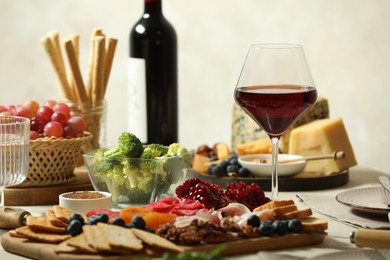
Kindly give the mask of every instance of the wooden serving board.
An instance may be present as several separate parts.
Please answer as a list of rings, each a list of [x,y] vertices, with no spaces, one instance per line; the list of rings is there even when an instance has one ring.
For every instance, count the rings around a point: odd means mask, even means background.
[[[73,180],[67,183],[54,185],[50,186],[34,187],[12,187],[4,189],[5,206],[22,206],[45,205],[55,205],[59,203],[59,198],[58,196],[62,193],[76,191],[93,190],[93,187],[91,183],[87,172],[85,168],[76,168],[74,172],[75,176]]]
[[[262,250],[272,250],[289,248],[294,247],[314,245],[322,242],[326,234],[312,233],[302,233],[300,234],[290,234],[282,236],[267,237],[263,237],[248,239],[225,243],[221,252],[222,255],[235,255],[253,253]],[[1,243],[4,249],[8,252],[21,255],[35,259],[93,259],[133,259],[140,256],[139,254],[125,255],[97,255],[75,254],[57,254],[53,251],[56,245],[52,244],[47,244],[35,242],[29,242],[27,239],[11,237],[8,232],[1,237]],[[186,251],[209,252],[223,244],[208,244],[210,245],[205,245],[190,247],[183,247]],[[156,255],[153,257],[160,256],[161,255]]]
[[[327,189],[342,186],[348,183],[349,177],[349,169],[343,171],[329,175],[324,175],[320,173],[309,172],[302,172],[296,175],[289,177],[278,177],[278,183],[279,191],[301,191],[316,190]],[[231,183],[236,182],[242,182],[246,184],[256,183],[265,191],[271,191],[271,177],[216,177],[212,175],[206,174],[201,173],[191,169],[188,174],[187,178],[197,178],[205,180],[208,182],[217,184],[224,188]]]

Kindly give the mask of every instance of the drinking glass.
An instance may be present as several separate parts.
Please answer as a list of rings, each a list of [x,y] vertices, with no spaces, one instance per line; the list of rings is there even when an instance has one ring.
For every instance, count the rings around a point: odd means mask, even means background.
[[[0,206],[4,207],[4,190],[6,187],[18,184],[24,181],[28,173],[29,157],[30,122],[27,118],[11,116],[0,116],[0,189],[1,193]]]
[[[280,137],[284,134],[289,127],[313,105],[317,98],[317,92],[301,44],[256,44],[250,46],[234,93],[236,103],[267,133],[271,140],[272,146],[272,168],[271,191],[271,199],[278,200],[278,176],[277,169],[279,142]]]

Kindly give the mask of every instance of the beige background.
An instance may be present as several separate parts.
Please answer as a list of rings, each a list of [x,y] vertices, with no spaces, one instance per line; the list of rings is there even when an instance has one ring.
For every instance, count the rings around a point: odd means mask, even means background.
[[[180,125],[180,143],[194,148],[203,143],[211,145],[217,142],[230,143],[231,128],[231,110],[233,102],[233,91],[249,45],[254,43],[271,42],[295,42],[303,45],[320,96],[328,98],[332,117],[342,117],[349,133],[359,164],[389,173],[390,121],[387,117],[390,113],[390,0],[281,0],[277,1],[261,0],[164,0],[163,11],[176,29],[179,41]],[[42,101],[48,98],[60,98],[54,73],[39,40],[50,30],[58,30],[62,37],[75,32],[81,36],[81,63],[83,74],[86,74],[89,49],[89,37],[93,28],[101,27],[106,34],[120,39],[107,92],[108,110],[108,145],[115,143],[117,136],[127,128],[126,72],[128,49],[128,35],[131,27],[143,13],[143,1],[137,0],[0,0],[0,90],[0,104],[19,104],[30,98]]]

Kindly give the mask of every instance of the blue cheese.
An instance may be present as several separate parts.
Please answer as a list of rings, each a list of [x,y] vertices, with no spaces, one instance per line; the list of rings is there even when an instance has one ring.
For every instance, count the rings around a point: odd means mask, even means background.
[[[267,138],[267,134],[259,127],[255,121],[251,118],[236,104],[234,104],[232,116],[232,127],[231,146],[233,151],[236,151],[236,146],[242,144],[257,140],[263,138]],[[301,117],[282,137],[280,143],[280,152],[284,153],[288,153],[289,145],[289,140],[292,129],[316,120],[321,119],[329,118],[329,107],[328,102],[326,98],[318,98],[317,102],[313,106],[310,110]]]

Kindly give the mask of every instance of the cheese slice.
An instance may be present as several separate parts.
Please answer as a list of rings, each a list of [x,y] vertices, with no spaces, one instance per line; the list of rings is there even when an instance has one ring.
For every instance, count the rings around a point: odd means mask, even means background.
[[[289,142],[289,154],[296,154],[305,156],[314,155],[331,154],[336,151],[344,151],[346,156],[344,159],[336,160],[331,159],[308,161],[307,165],[304,170],[307,172],[321,172],[325,173],[334,172],[339,172],[357,164],[351,143],[342,120],[341,118],[337,118],[333,119],[325,119],[317,120],[292,130]]]

